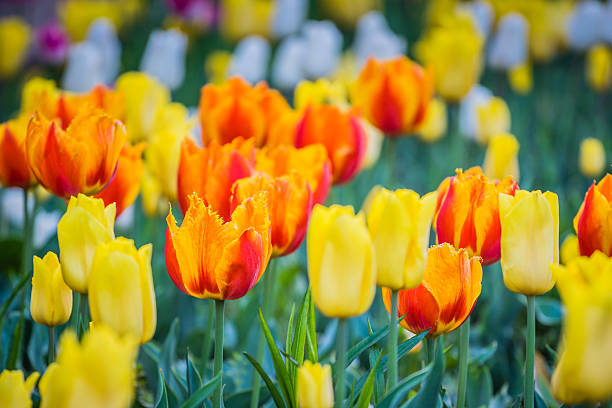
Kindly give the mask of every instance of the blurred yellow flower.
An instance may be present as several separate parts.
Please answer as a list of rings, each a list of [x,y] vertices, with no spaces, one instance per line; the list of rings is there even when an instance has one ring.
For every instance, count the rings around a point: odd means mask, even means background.
[[[57,88],[55,81],[39,77],[35,77],[28,80],[25,84],[22,91],[21,108],[21,114],[30,114],[37,110],[48,118],[54,118],[57,114],[57,105],[60,92]]]
[[[351,85],[354,83],[358,76],[357,58],[353,51],[349,50],[343,52],[339,59],[335,70],[331,77],[332,80],[341,83],[346,89],[350,89]]]
[[[533,83],[532,72],[532,68],[530,63],[527,62],[514,67],[508,71],[508,76],[511,87],[516,93],[521,94],[527,94],[532,91]]]
[[[135,361],[137,354],[137,342],[130,337],[120,338],[110,329],[100,324],[95,324],[84,336],[80,345],[75,334],[71,331],[65,331],[60,340],[57,362],[50,365],[40,381],[39,387],[41,395],[41,408],[85,407],[90,408],[123,408],[131,406],[134,394],[135,378]]]
[[[302,366],[298,368],[297,389],[299,407],[304,408],[332,408],[334,401],[334,395],[331,372],[331,367],[328,365],[322,365],[318,363],[312,363],[306,360]]]
[[[0,17],[0,79],[8,78],[17,73],[24,63],[31,40],[32,34],[31,29],[27,22],[20,18],[21,17]]]
[[[73,41],[76,42],[84,40],[87,34],[88,29],[92,22],[99,18],[107,18],[112,24],[116,30],[120,29],[123,22],[124,15],[121,1],[105,0],[69,0],[58,3],[58,14],[61,23],[66,30]],[[133,3],[133,1],[126,2],[124,3]]]
[[[364,169],[370,168],[376,164],[380,156],[384,136],[383,132],[378,129],[364,118],[359,118],[359,121],[366,135],[366,146],[361,168]]]
[[[33,269],[32,288],[30,306],[30,312],[33,320],[40,324],[52,327],[63,324],[69,320],[72,309],[72,291],[66,284],[63,278],[60,264],[56,254],[52,252],[48,252],[42,259],[36,256],[33,259]]]
[[[319,0],[318,2],[324,14],[336,23],[342,26],[350,28],[355,26],[360,17],[370,11],[382,8],[381,7],[381,0]]]
[[[502,133],[492,137],[489,141],[484,160],[483,169],[484,174],[491,179],[498,180],[502,180],[508,176],[512,176],[515,181],[519,181],[519,166],[518,159],[519,143],[513,135],[508,133]]]
[[[208,82],[216,85],[220,85],[226,81],[228,77],[228,71],[232,56],[230,52],[223,50],[216,50],[209,54],[205,60],[204,69],[206,77]]]
[[[302,110],[306,108],[310,105],[326,104],[333,105],[343,108],[348,108],[347,93],[346,87],[338,81],[332,81],[322,78],[315,81],[302,80],[296,87],[294,93],[294,107],[298,110]]]
[[[423,123],[418,127],[417,132],[418,135],[421,140],[428,143],[433,143],[443,138],[447,130],[447,111],[445,102],[439,98],[433,98],[429,104]]]
[[[564,240],[561,246],[560,253],[560,260],[563,265],[567,265],[571,261],[579,256],[580,256],[578,240],[577,236],[574,234],[568,234]]]
[[[612,52],[608,46],[600,44],[592,47],[588,52],[586,58],[586,78],[589,85],[596,91],[601,92],[609,89],[612,81]]]
[[[511,119],[509,108],[504,100],[498,97],[491,97],[486,103],[478,105],[476,108],[477,122],[477,140],[481,143],[487,143],[491,137],[498,134],[507,133],[510,131]]]
[[[223,35],[232,41],[237,41],[246,36],[255,34],[267,37],[271,35],[272,22],[276,6],[274,0],[222,0],[220,6],[223,11],[220,18],[220,27]]]
[[[34,387],[39,377],[39,373],[35,372],[31,374],[24,381],[24,375],[22,371],[18,370],[5,370],[0,373],[0,406],[4,408],[29,408],[33,405],[30,396]]]
[[[597,250],[589,257],[576,257],[565,266],[558,266],[553,268],[562,301],[567,310],[564,320],[558,363],[552,377],[552,390],[555,397],[567,405],[571,405],[587,402],[606,402],[612,395],[612,305],[609,297],[612,292],[612,259]]]
[[[585,139],[580,143],[579,156],[579,163],[580,171],[587,177],[595,177],[601,174],[606,166],[606,157],[604,147],[601,141],[595,138],[590,137]]]

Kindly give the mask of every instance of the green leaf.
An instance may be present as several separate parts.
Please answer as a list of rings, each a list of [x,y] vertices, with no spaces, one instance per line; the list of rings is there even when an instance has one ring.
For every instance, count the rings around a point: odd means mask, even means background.
[[[411,390],[431,375],[432,369],[435,364],[431,364],[418,371],[413,373],[399,382],[393,389],[389,391],[387,395],[377,406],[377,408],[392,408],[399,406],[399,404]],[[435,403],[430,405],[410,405],[412,406],[421,408],[424,407],[434,407]],[[427,383],[422,387],[421,392],[427,385]]]
[[[27,356],[34,369],[39,372],[44,372],[47,365],[47,360],[45,359],[45,355],[48,351],[48,334],[49,330],[48,327],[38,324],[33,324],[30,338],[27,349]]]
[[[9,296],[3,304],[2,308],[0,310],[0,329],[3,327],[4,319],[12,302],[19,293],[23,288],[30,280],[30,275],[26,274],[18,283],[13,289]]]
[[[418,394],[413,398],[407,406],[411,408],[430,407],[436,407],[438,402],[445,364],[444,360],[443,351],[442,338],[438,338],[433,366]]]
[[[316,318],[313,297],[312,299],[312,292],[309,298],[308,327],[307,335],[308,355],[308,359],[315,364],[318,360],[318,351],[316,331]],[[309,289],[310,293],[311,291],[310,287]]]
[[[21,353],[21,344],[22,342],[25,323],[25,314],[24,310],[21,310],[20,316],[13,335],[7,361],[6,367],[9,371],[17,368],[17,362],[20,357]],[[25,303],[23,306],[25,307]]]
[[[263,380],[273,399],[275,403],[278,408],[285,408],[286,405],[283,399],[278,390],[270,378],[265,372],[259,363],[252,357],[248,353],[244,352],[245,356],[257,371]]]
[[[155,402],[154,407],[157,408],[169,408],[167,391],[164,380],[163,373],[161,369],[159,369],[158,381],[157,390],[155,398]]]
[[[251,401],[252,389],[247,390],[243,391],[232,394],[225,398],[224,404],[225,408],[241,408],[249,406]],[[259,405],[263,407],[271,397],[270,393],[267,386],[264,385],[260,387],[260,401]]]
[[[348,350],[347,355],[345,367],[349,366],[355,358],[356,358],[363,352],[386,336],[389,330],[389,326],[387,325],[377,331],[373,334],[363,339],[353,346]],[[398,319],[398,324],[402,319],[403,317]]]
[[[159,358],[159,368],[163,371],[165,380],[168,388],[175,394],[180,401],[185,400],[185,393],[183,388],[171,370],[176,352],[176,348],[179,335],[179,322],[178,318],[175,318],[171,325],[166,338],[162,346]]]
[[[160,350],[159,346],[158,346],[151,341],[149,341],[149,342],[141,346],[141,350],[143,350],[146,355],[157,364],[159,364]]]
[[[186,358],[186,379],[188,391],[188,396],[190,396],[197,390],[202,386],[202,380],[198,371],[194,365],[191,358],[190,353],[188,348]]]
[[[556,299],[550,297],[546,297],[538,296],[535,302],[536,310],[535,308],[536,317],[538,322],[544,325],[551,326],[556,326],[560,324],[562,320],[563,316],[563,312],[561,303]]]
[[[297,362],[297,366],[289,365],[289,375],[295,394],[294,398],[297,399],[296,389],[297,379],[297,368],[303,364],[306,338],[306,334],[308,330],[308,314],[310,294],[310,290],[307,290],[300,306],[297,319],[292,342],[292,346],[290,352],[290,356]]]
[[[474,347],[470,348],[469,364],[473,364],[475,363],[479,365],[483,365],[494,356],[496,352],[498,347],[498,342],[494,341],[485,347]]]
[[[380,362],[383,353],[379,353],[378,357],[367,378],[364,385],[359,394],[359,398],[356,404],[356,408],[368,408],[372,395],[374,387],[374,380],[377,369],[377,367]]]
[[[287,331],[285,349],[288,353],[291,348],[291,341],[293,337],[293,324],[295,312],[295,305],[293,304],[292,306],[288,324]],[[286,363],[286,367],[289,368],[289,366],[287,362]]]
[[[205,384],[189,397],[181,406],[181,408],[195,408],[201,405],[204,401],[218,386],[221,380],[222,372],[219,372],[208,382]]]
[[[471,365],[468,370],[467,387],[467,407],[475,407],[488,406],[493,396],[493,385],[490,371],[487,366],[477,366]]]

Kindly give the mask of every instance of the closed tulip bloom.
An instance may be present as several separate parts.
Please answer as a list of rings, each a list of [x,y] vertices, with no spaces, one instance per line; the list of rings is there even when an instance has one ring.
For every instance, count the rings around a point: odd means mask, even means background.
[[[135,362],[137,355],[137,344],[132,337],[119,337],[115,332],[100,324],[98,324],[84,334],[80,344],[72,331],[65,332],[60,339],[57,361],[48,367],[39,384],[41,396],[41,408],[60,408],[77,407],[100,408],[123,408],[131,406],[134,395],[136,375],[135,370]]]
[[[375,187],[366,199],[367,207],[367,223],[376,253],[377,273],[376,281],[378,286],[386,287],[393,290],[410,289],[419,285],[425,270],[425,264],[432,219],[436,203],[436,192],[421,197],[414,191],[402,189],[393,192],[381,187]]]
[[[334,393],[330,366],[317,363],[312,363],[306,359],[303,365],[298,368],[297,387],[297,394],[299,407],[304,408],[331,408],[334,403]]]
[[[0,43],[3,45],[0,49],[0,78],[5,79],[9,78],[16,74],[24,64],[32,38],[32,30],[26,21],[19,17],[11,16],[0,18]]]
[[[555,284],[550,267],[550,265],[559,263],[559,209],[557,195],[551,192],[530,191],[518,190],[513,197],[504,193],[499,195],[499,215],[502,229],[501,238],[501,263],[505,285],[511,291],[529,296],[539,295],[548,292]]]
[[[574,234],[568,234],[561,244],[560,253],[560,260],[561,264],[566,265],[576,257],[580,256],[578,240],[577,236]]]
[[[400,323],[402,327],[416,334],[429,329],[427,337],[432,338],[451,332],[460,326],[469,316],[481,292],[482,270],[480,257],[470,257],[466,249],[457,249],[446,243],[431,247],[428,251],[424,275],[421,283],[416,288],[398,291],[398,317],[407,315]],[[391,290],[383,287],[383,300],[388,312],[391,308]]]
[[[151,266],[152,244],[147,244],[137,250],[133,241],[119,236],[114,240],[98,245],[92,263],[88,289],[90,310],[93,324],[101,323],[111,328],[121,335],[130,334],[142,344],[146,343],[153,337],[156,327],[156,304]]]
[[[124,126],[118,121],[102,113],[78,115],[64,132],[56,121],[51,121],[36,112],[29,123],[26,141],[26,150],[31,169],[40,184],[61,198],[68,198],[79,193],[94,194],[102,190],[110,181],[115,171],[120,153],[127,139]]]
[[[436,211],[434,217],[433,224],[436,231],[438,243],[448,242],[457,248],[465,248],[471,256],[477,255],[483,258],[483,265],[487,265],[497,262],[501,256],[500,244],[501,226],[499,218],[499,193],[513,195],[518,186],[512,178],[508,177],[498,182],[491,181],[484,175],[479,167],[474,167],[466,171],[457,170],[457,175],[446,179],[439,185]]]
[[[502,98],[496,97],[492,97],[486,102],[476,107],[477,123],[476,139],[481,143],[486,143],[493,137],[498,134],[509,133],[511,124],[510,112],[506,103]]]
[[[368,310],[374,298],[376,283],[376,263],[374,247],[365,223],[365,217],[360,213],[355,215],[352,207],[335,205],[328,207],[316,205],[313,210],[307,236],[308,274],[315,304],[322,313],[328,317],[345,318],[360,315]]]
[[[567,405],[571,405],[589,402],[607,402],[612,396],[612,309],[610,305],[610,294],[612,290],[612,259],[597,250],[589,258],[583,257],[574,258],[567,266],[556,266],[554,270],[561,299],[566,309],[559,353],[559,359],[552,378],[552,390],[555,397]]]
[[[586,78],[589,85],[595,90],[599,92],[602,92],[610,88],[610,84],[612,83],[612,52],[607,45],[595,45],[588,51],[586,59]]]
[[[327,150],[332,166],[332,179],[334,184],[341,184],[350,181],[360,170],[364,159],[366,148],[366,134],[358,118],[350,113],[341,111],[338,107],[327,105],[313,105],[306,109],[302,118],[297,125],[295,143],[296,147],[302,147],[314,144],[323,144]]]
[[[433,98],[428,107],[424,120],[420,125],[417,130],[420,139],[425,142],[429,143],[433,143],[443,138],[447,130],[447,112],[446,105],[442,99],[437,98]]]
[[[579,241],[580,254],[584,256],[590,256],[596,249],[611,257],[612,255],[612,175],[606,173],[606,176],[597,183],[593,183],[587,192],[578,212],[574,218],[573,223]]]
[[[55,81],[38,77],[34,77],[25,83],[22,90],[21,105],[21,114],[31,114],[37,110],[43,115],[48,118],[52,118],[57,116],[59,92],[56,85]]]
[[[579,166],[581,173],[587,177],[597,177],[603,172],[606,165],[606,158],[604,146],[599,139],[589,137],[584,139],[580,144],[579,157]]]
[[[0,184],[6,187],[16,187],[27,188],[33,185],[36,181],[30,169],[26,152],[26,136],[28,124],[30,116],[26,114],[22,114],[16,119],[0,124]]]
[[[493,136],[490,140],[485,155],[483,166],[483,171],[486,176],[493,180],[501,180],[510,176],[515,180],[519,180],[519,166],[518,159],[519,143],[513,135],[508,133],[504,133]]]
[[[57,231],[63,278],[67,285],[74,291],[85,294],[87,293],[90,270],[96,248],[101,244],[114,239],[115,204],[113,203],[105,207],[103,200],[88,197],[80,193],[77,197],[71,197],[66,212],[58,222]]]
[[[39,377],[37,372],[32,373],[28,378],[24,380],[24,375],[22,371],[18,370],[5,370],[0,373],[0,405],[4,408],[32,408],[31,394]]]
[[[414,132],[424,120],[428,105],[432,97],[434,84],[432,72],[423,68],[406,57],[402,56],[389,61],[380,62],[370,58],[352,87],[351,98],[354,106],[362,112],[367,120],[391,137],[396,137]]]
[[[181,146],[177,183],[178,199],[181,210],[185,213],[188,209],[190,202],[189,196],[193,193],[197,193],[200,198],[225,220],[229,220],[231,215],[230,206],[230,200],[231,188],[235,181],[251,175],[255,169],[255,154],[254,139],[245,140],[239,137],[230,143],[223,145],[213,141],[206,147],[202,148],[196,145],[192,139],[184,139]]]
[[[271,254],[270,231],[270,222],[265,193],[261,193],[254,197],[248,198],[235,208],[229,220],[225,221],[209,206],[195,194],[189,196],[190,204],[180,227],[178,227],[171,210],[168,214],[165,253],[166,264],[170,277],[178,288],[186,294],[198,298],[222,300],[235,299],[242,297],[255,285],[265,270]]]
[[[523,95],[529,94],[533,87],[533,80],[532,67],[528,62],[515,66],[508,71],[508,78],[510,85],[514,92]]]
[[[30,306],[30,312],[33,320],[40,324],[52,327],[64,324],[70,317],[72,309],[72,291],[66,284],[63,278],[60,264],[56,254],[52,252],[48,252],[42,259],[36,256],[33,259],[33,269],[32,288]]]

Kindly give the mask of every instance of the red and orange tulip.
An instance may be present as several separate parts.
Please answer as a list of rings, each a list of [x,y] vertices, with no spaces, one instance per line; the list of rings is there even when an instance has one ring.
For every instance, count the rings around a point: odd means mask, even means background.
[[[314,144],[321,144],[325,146],[332,165],[332,179],[334,184],[340,184],[350,181],[360,169],[366,152],[366,134],[357,117],[351,113],[343,111],[336,106],[326,105],[311,105],[305,111],[296,128],[295,146],[302,147]]]
[[[353,103],[356,108],[360,109],[367,120],[391,137],[396,137],[414,132],[425,119],[426,112],[434,90],[433,72],[420,66],[406,57],[402,56],[389,61],[381,62],[371,58],[361,72],[353,87],[351,94]]]
[[[66,129],[72,121],[79,113],[90,112],[100,110],[113,117],[118,119],[123,120],[125,115],[125,104],[123,95],[116,91],[99,84],[89,92],[81,94],[77,94],[65,93],[60,95],[57,101],[57,105],[55,115],[61,122],[62,128]],[[48,119],[53,119],[49,116]]]
[[[583,256],[590,256],[594,251],[598,250],[612,257],[612,175],[607,174],[597,184],[593,183],[587,192],[584,200],[573,222],[578,238],[580,253]]]
[[[97,198],[102,198],[106,206],[113,202],[116,203],[116,213],[117,217],[128,207],[133,204],[139,192],[141,180],[144,170],[144,164],[142,158],[142,154],[146,146],[145,142],[135,145],[125,145],[120,154],[115,174],[111,181],[106,188],[96,195]]]
[[[36,182],[29,167],[26,151],[26,134],[30,115],[24,114],[13,120],[0,124],[0,184],[6,187],[16,187],[27,188]]]
[[[433,224],[437,237],[437,243],[447,242],[458,248],[464,248],[472,255],[477,255],[483,258],[483,264],[487,265],[497,262],[501,255],[500,241],[501,237],[501,227],[499,215],[499,192],[513,196],[518,187],[512,177],[508,177],[499,182],[493,182],[484,175],[479,167],[474,167],[464,172],[458,168],[456,176],[446,178],[438,188],[438,199]]]
[[[222,145],[215,141],[211,142],[209,146],[202,148],[196,145],[192,140],[187,138],[182,142],[179,165],[177,189],[179,204],[184,214],[188,209],[190,201],[188,197],[194,192],[209,205],[227,222],[230,218],[230,195],[232,186],[235,181],[251,175],[255,169],[255,154],[254,139],[244,140],[240,138],[235,139],[230,143]]]
[[[122,123],[105,114],[99,112],[78,114],[64,131],[57,120],[49,120],[36,112],[29,124],[26,139],[26,151],[32,172],[41,185],[59,197],[68,198],[79,193],[95,194],[102,190],[110,181],[115,171],[120,153],[127,139],[126,131]]]
[[[195,194],[189,195],[190,205],[184,217],[182,225],[178,227],[170,209],[167,219],[167,229],[165,249],[166,264],[170,277],[179,289],[190,296],[221,300],[236,299],[245,295],[257,282],[265,270],[271,253],[270,234],[270,224],[265,193],[261,193],[254,197],[248,198],[238,205],[231,215],[231,219],[225,222],[214,210]]]
[[[398,305],[398,317],[406,315],[400,324],[409,331],[417,334],[429,329],[428,337],[434,337],[451,332],[460,326],[469,316],[481,291],[482,269],[480,257],[470,257],[466,249],[457,249],[446,243],[429,248],[424,275],[420,285],[413,289],[399,290]],[[388,311],[390,310],[391,296],[391,290],[383,287],[383,300]]]

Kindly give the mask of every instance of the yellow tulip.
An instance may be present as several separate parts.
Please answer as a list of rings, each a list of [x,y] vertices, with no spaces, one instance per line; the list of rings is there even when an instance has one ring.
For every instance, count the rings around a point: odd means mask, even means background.
[[[501,263],[505,285],[511,291],[528,295],[537,295],[545,293],[553,287],[555,282],[550,268],[551,264],[558,264],[559,216],[558,198],[556,194],[548,192],[517,190],[514,196],[499,193],[499,207],[501,227]]]
[[[564,240],[561,245],[560,254],[560,260],[563,265],[567,265],[571,261],[579,256],[580,256],[578,240],[577,236],[574,234],[569,234]]]
[[[85,294],[87,293],[90,270],[95,251],[99,244],[111,241],[114,237],[114,223],[116,210],[115,202],[104,208],[103,199],[98,199],[79,194],[78,197],[71,196],[67,210],[58,223],[57,232],[63,276],[65,282],[74,291]]]
[[[204,69],[208,82],[216,85],[220,85],[228,79],[228,72],[230,63],[233,55],[229,52],[224,50],[216,50],[209,54],[205,60]]]
[[[366,137],[366,147],[361,167],[363,169],[367,169],[373,167],[377,162],[380,156],[384,135],[379,129],[363,118],[359,118],[359,122],[364,130]]]
[[[610,88],[610,85],[612,81],[612,52],[606,45],[596,45],[589,50],[586,57],[586,77],[587,81],[592,88],[598,92],[602,92]]]
[[[120,335],[131,334],[143,344],[149,341],[155,333],[157,317],[156,312],[156,305],[151,266],[152,244],[147,244],[137,250],[133,241],[125,238],[119,237],[112,241],[99,245],[96,250],[92,264],[89,282],[89,303],[92,320],[95,325],[101,323],[113,329]]]
[[[447,112],[446,105],[442,99],[438,98],[433,98],[429,104],[424,120],[417,130],[417,134],[422,141],[429,143],[433,143],[441,139],[445,134],[447,130]]]
[[[346,87],[338,81],[332,81],[322,78],[315,81],[301,81],[296,87],[294,93],[294,105],[296,110],[302,110],[313,104],[326,104],[335,105],[341,108],[348,107]]]
[[[522,95],[527,94],[532,90],[533,84],[532,71],[530,63],[524,63],[514,67],[508,71],[508,76],[511,87],[515,92]]]
[[[432,219],[436,204],[437,192],[430,193],[421,197],[414,191],[402,189],[393,192],[378,186],[373,188],[366,200],[367,224],[375,248],[377,269],[376,280],[377,285],[395,290],[406,289],[412,289],[420,284],[424,273]]]
[[[557,266],[553,268],[557,282],[557,287],[567,311],[564,320],[558,364],[552,377],[552,390],[555,397],[568,405],[578,404],[584,402],[604,402],[612,398],[612,308],[610,302],[610,293],[612,293],[612,259],[597,250],[589,257],[578,257],[569,262],[567,266]]]
[[[64,282],[59,261],[55,253],[49,251],[42,259],[36,256],[33,259],[33,272],[30,310],[33,320],[40,324],[52,327],[63,324],[70,318],[72,307],[72,291]]]
[[[511,118],[509,109],[506,103],[502,98],[496,97],[491,97],[489,101],[476,107],[477,119],[477,140],[482,143],[487,143],[492,136],[502,133],[508,133],[510,129]]]
[[[332,408],[334,401],[334,394],[331,373],[331,367],[327,365],[314,364],[307,360],[302,366],[298,368],[297,388],[299,408]]]
[[[112,330],[102,325],[97,324],[85,334],[80,344],[72,331],[68,331],[63,334],[59,344],[59,352],[57,362],[50,365],[40,381],[39,387],[41,395],[41,408],[66,408],[70,407],[105,408],[124,408],[130,406],[134,396],[135,376],[135,361],[137,354],[137,344],[132,337],[122,338],[118,337]]]
[[[75,42],[84,40],[90,25],[98,18],[105,18],[110,21],[117,30],[121,27],[124,14],[121,8],[123,2],[107,0],[69,0],[61,3],[58,12],[62,26],[65,27],[71,39]]]
[[[604,147],[601,141],[595,138],[590,137],[585,139],[580,143],[579,156],[579,163],[580,171],[587,177],[597,177],[603,172],[606,165],[606,157]]]
[[[116,85],[117,90],[124,95],[125,101],[125,124],[127,128],[129,137],[132,142],[149,139],[161,111],[170,101],[170,91],[156,80],[145,73],[139,72],[128,72],[121,75],[118,79]]]
[[[236,41],[248,35],[260,35],[266,37],[270,36],[275,9],[275,2],[270,0],[222,0],[221,5],[223,11],[220,21],[221,32],[231,41]]]
[[[7,78],[16,74],[23,65],[31,40],[32,35],[30,26],[22,19],[18,17],[5,17],[0,19],[0,78]]]
[[[49,118],[55,117],[57,114],[57,104],[59,96],[59,92],[54,81],[38,77],[34,77],[26,82],[22,91],[21,114],[30,114],[37,110],[38,110],[44,115]]]
[[[513,135],[508,133],[503,133],[493,136],[490,140],[485,155],[483,170],[484,174],[491,179],[498,180],[502,180],[508,176],[512,176],[513,180],[519,181],[519,166],[518,159],[519,143]]]
[[[29,408],[33,405],[30,396],[39,376],[37,372],[32,373],[24,382],[24,375],[22,371],[16,370],[13,371],[5,370],[0,373],[0,406],[4,408]]]
[[[369,309],[375,295],[376,275],[376,263],[373,245],[365,223],[363,214],[354,215],[354,209],[350,206],[333,205],[329,208],[317,204],[312,211],[307,238],[308,273],[314,301],[320,311],[328,317],[345,318],[362,314]]]
[[[354,27],[363,15],[372,10],[376,10],[381,8],[381,0],[326,0],[318,3],[322,9],[325,15],[330,17],[333,21],[342,26],[350,28]]]

